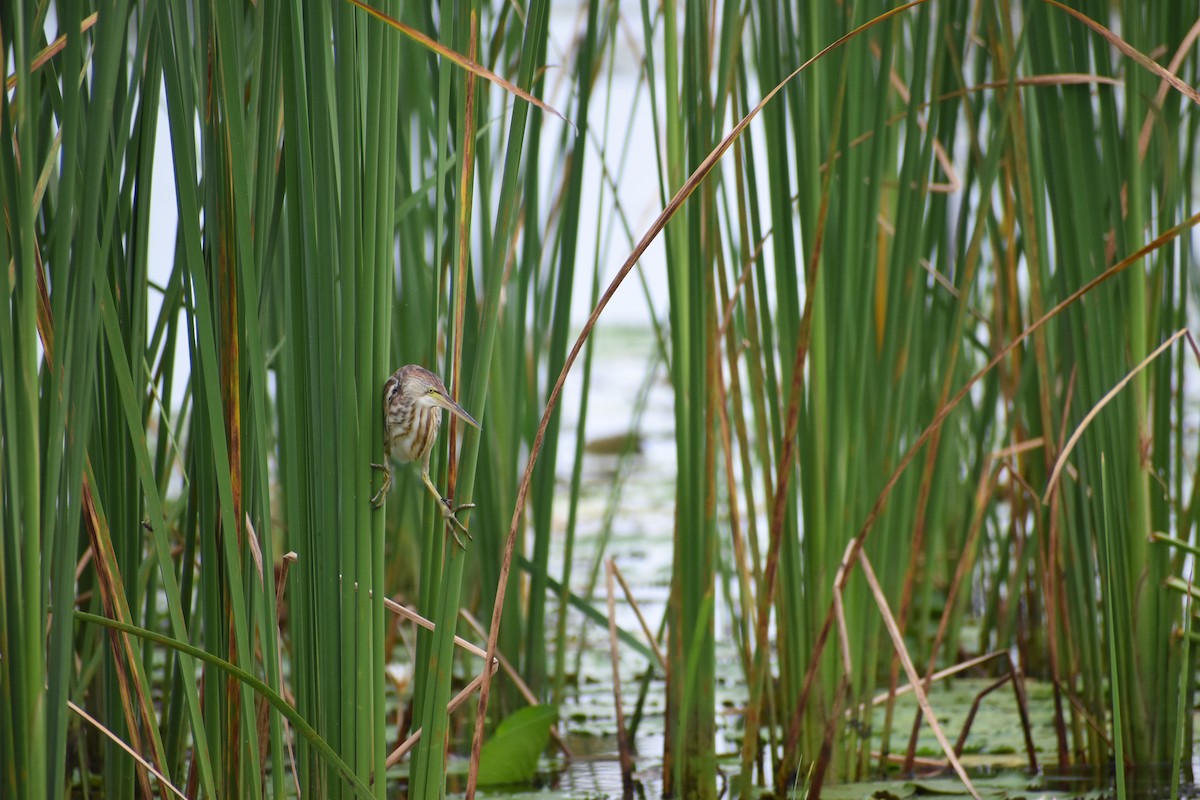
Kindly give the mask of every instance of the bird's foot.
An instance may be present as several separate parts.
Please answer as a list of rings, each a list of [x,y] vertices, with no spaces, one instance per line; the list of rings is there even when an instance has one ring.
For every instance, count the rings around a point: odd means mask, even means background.
[[[371,463],[370,466],[374,469],[381,470],[384,474],[384,478],[383,483],[377,493],[370,499],[372,509],[378,509],[382,506],[387,493],[390,488],[391,482],[391,470],[387,465],[376,463]]]
[[[463,523],[456,516],[459,511],[469,511],[477,506],[473,502],[454,506],[448,498],[443,498],[441,503],[443,518],[451,524],[451,531],[457,544],[464,550],[467,549],[459,535],[459,531],[465,534],[467,538],[473,541],[473,536]]]

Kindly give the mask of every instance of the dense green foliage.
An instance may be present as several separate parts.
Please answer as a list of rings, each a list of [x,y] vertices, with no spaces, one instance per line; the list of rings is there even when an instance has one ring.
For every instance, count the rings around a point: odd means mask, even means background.
[[[1199,62],[1188,3],[1087,0],[962,3],[578,2],[573,39],[554,41],[549,0],[399,2],[310,2],[11,1],[0,4],[0,51],[8,80],[0,111],[0,796],[61,798],[98,778],[103,797],[150,796],[161,781],[203,797],[389,796],[404,779],[413,798],[444,794],[448,743],[469,737],[473,713],[446,711],[456,691],[485,670],[479,656],[455,648],[460,608],[500,622],[497,644],[542,701],[569,702],[569,634],[606,614],[573,565],[590,373],[590,324],[571,349],[576,295],[644,302],[673,391],[677,468],[671,585],[666,615],[666,788],[688,799],[716,797],[716,636],[734,640],[747,693],[740,788],[859,778],[909,749],[910,720],[886,711],[882,753],[872,756],[870,700],[904,679],[895,640],[929,673],[967,653],[1016,650],[1022,671],[1054,680],[1059,762],[1177,760],[1191,739],[1190,567],[1196,544],[1195,410],[1184,397],[1200,356],[1182,335],[1194,291]],[[474,501],[467,549],[457,548],[417,478],[401,472],[383,512],[370,509],[382,433],[380,386],[401,363],[432,367],[484,429],[443,424],[432,475],[459,502]],[[571,367],[584,373],[574,462],[559,465],[561,375]],[[169,163],[176,178],[171,252],[151,250],[154,175]],[[384,600],[399,593],[437,625],[405,650]],[[614,79],[631,81],[654,138],[633,142],[612,97]],[[404,765],[392,765],[395,707],[409,707],[422,736]],[[653,221],[618,203],[622,181],[651,185],[665,211]],[[635,267],[667,271],[664,307],[626,279]],[[489,725],[526,703],[508,681],[489,697]],[[630,147],[651,151],[657,175],[625,173]],[[411,661],[413,689],[391,687],[384,664]],[[620,631],[624,647],[657,666],[635,632]],[[661,246],[662,266],[637,262],[651,242]],[[153,776],[100,729],[139,752]]]

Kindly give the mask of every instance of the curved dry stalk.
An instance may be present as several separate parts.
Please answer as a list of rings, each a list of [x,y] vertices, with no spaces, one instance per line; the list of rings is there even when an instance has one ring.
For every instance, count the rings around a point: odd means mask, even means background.
[[[539,700],[521,676],[519,672],[501,652],[497,651],[496,658],[500,666],[525,700],[531,706],[539,704]],[[476,618],[466,608],[460,608],[459,613],[460,617],[481,637],[486,638],[487,632]],[[551,725],[550,734],[565,757],[574,759],[574,754],[563,738],[557,725]],[[485,651],[479,650],[482,656],[486,655]]]
[[[540,109],[560,119],[568,125],[578,134],[578,130],[573,122],[555,109],[494,72],[479,64],[471,57],[465,56],[445,46],[413,28],[360,0],[346,0],[348,2],[398,31],[415,42],[477,76],[491,82]]]
[[[1010,80],[988,81],[946,92],[931,100],[921,102],[911,108],[916,111],[923,111],[947,100],[965,97],[978,92],[1015,87],[1069,86],[1088,84],[1119,86],[1125,85],[1122,79],[1088,73],[1053,73],[1029,76],[1015,76]],[[849,146],[852,149],[872,139],[876,134],[875,130],[868,130],[851,139]],[[884,123],[884,127],[889,127],[907,119],[912,111],[906,110],[890,117]],[[952,166],[942,162],[939,155],[939,163],[949,178],[953,172]],[[842,155],[840,151],[835,153],[832,159],[819,167],[820,172],[826,170],[831,162]],[[929,184],[931,191],[938,184]],[[940,148],[940,144],[935,149],[935,156]]]
[[[418,613],[397,602],[385,597],[383,601],[385,608],[398,616],[402,617],[430,631],[436,630],[436,624]],[[456,646],[482,659],[486,659],[486,653],[483,649],[455,634],[454,641]]]
[[[68,698],[67,703],[68,708],[74,712],[95,728],[136,761],[140,766],[156,778],[160,784],[182,799],[187,800],[187,796],[134,749],[111,730],[75,703]]]
[[[974,563],[973,555],[982,530],[985,512],[991,496],[999,482],[1000,468],[993,469],[994,455],[989,454],[976,487],[974,507],[971,523],[950,584],[937,630],[930,646],[927,667],[922,689],[928,692],[932,684],[938,655],[954,611],[958,604],[958,593]],[[911,771],[913,763],[922,715],[918,712],[913,722],[905,755],[903,771]],[[890,722],[893,705],[888,706],[888,721]],[[889,692],[889,701],[899,693]],[[895,674],[890,685],[894,685]]]
[[[436,623],[430,620],[419,613],[385,596],[382,601],[386,610],[423,628],[430,631],[435,631],[437,627]],[[454,641],[456,646],[482,659],[486,659],[486,653],[483,649],[455,634]],[[374,590],[367,590],[368,597],[374,598]],[[359,589],[357,581],[354,585],[355,592]],[[298,561],[298,557],[290,560]]]
[[[491,668],[479,674],[456,695],[450,701],[447,707],[447,715],[451,714],[461,706],[472,694],[479,689],[485,680],[485,675],[488,679],[496,670],[498,665],[494,660]],[[419,728],[394,750],[388,756],[385,762],[386,768],[394,767],[418,743],[422,735],[422,729]]]
[[[999,480],[1000,467],[1007,467],[1011,476],[1026,486],[1016,470],[1008,465],[1007,458],[1043,446],[1043,439],[1039,437],[990,453],[987,457],[976,489],[974,509],[970,527],[945,601],[943,612],[931,646],[923,687],[927,692],[932,684],[936,668],[937,656],[948,630],[953,610],[958,602],[958,594],[975,559],[967,554],[974,553],[982,528],[985,509]],[[904,760],[904,771],[910,771],[914,762],[920,719],[919,713],[913,724]],[[993,470],[995,463],[1000,465]],[[1036,499],[1036,493],[1030,492]]]
[[[861,550],[892,491],[916,455],[944,423],[949,416],[968,394],[974,385],[1006,358],[1022,343],[1089,292],[1200,223],[1200,211],[1168,229],[1153,240],[1090,280],[1047,312],[996,353],[988,363],[973,375],[939,411],[902,457],[872,506],[861,528],[852,541],[853,546],[842,564],[847,567]],[[832,602],[817,637],[791,722],[789,736],[798,735],[799,722],[803,715],[822,655],[834,622],[834,610]],[[836,585],[843,586],[849,571],[839,571],[840,579]]]
[[[1072,434],[1059,454],[1044,494],[1047,503],[1056,486],[1069,455],[1089,425],[1104,407],[1110,403],[1133,378],[1180,338],[1186,337],[1196,352],[1197,346],[1187,328],[1182,328],[1171,336],[1161,344],[1106,393],[1088,412]],[[1200,351],[1196,354],[1200,361]]]
[[[945,668],[928,676],[929,682],[937,682],[946,678],[984,664],[991,660],[1004,656],[1007,652],[1001,650],[988,653],[974,657]],[[872,698],[870,705],[874,707],[884,704],[892,696],[900,696],[913,691],[913,685],[907,683],[897,687],[894,693],[886,692],[881,693]],[[847,718],[855,711],[849,708],[846,712]],[[859,711],[864,708],[865,704],[859,706]],[[889,756],[889,760],[893,757]]]
[[[601,315],[628,274],[671,219],[765,106],[793,79],[822,57],[869,29],[927,1],[912,0],[886,12],[859,26],[824,48],[787,75],[750,110],[706,157],[683,184],[652,223],[633,251],[619,270],[589,316],[568,355],[551,391],[531,447],[525,470],[519,485],[498,579],[488,644],[488,655],[494,654],[518,529],[522,518],[535,464],[542,448],[550,419],[558,404],[566,378]],[[472,785],[470,776],[476,773],[491,682],[485,678],[481,690],[472,745],[472,764],[467,784]],[[360,0],[347,0],[358,5]],[[474,794],[468,790],[468,799]]]
[[[1045,0],[1043,1],[1062,10],[1079,20],[1105,38],[1108,42],[1148,71],[1158,76],[1164,81],[1195,103],[1200,104],[1200,93],[1172,72],[1135,48],[1109,29],[1082,13],[1056,0]]]
[[[859,564],[873,594],[902,665],[911,684],[918,704],[928,720],[930,727],[946,755],[952,767],[970,794],[977,800],[981,799],[940,725],[924,690],[895,620],[889,608],[885,594],[878,582],[865,552],[860,549],[858,555]]]
[[[667,669],[665,658],[662,653],[655,636],[649,627],[641,610],[623,575],[616,564],[614,559],[609,558],[609,562],[616,579],[621,587],[626,600],[635,614],[660,667],[665,673]],[[609,614],[611,623],[614,619],[611,608]]]
[[[1183,62],[1200,34],[1200,18],[1192,26],[1182,40],[1167,68],[1172,73],[1176,72]],[[1138,148],[1139,158],[1144,158],[1148,148],[1153,119],[1153,108],[1147,112],[1138,140]],[[1161,106],[1165,99],[1170,86],[1169,82],[1164,80],[1155,96],[1155,102],[1157,106]]]
[[[851,675],[853,665],[850,648],[850,638],[845,613],[843,591],[835,586],[835,590],[833,594],[833,602],[835,614],[837,620],[843,669],[846,676]],[[848,542],[847,549],[851,546]]]
[[[134,649],[133,639],[128,635],[109,630],[108,635],[118,681],[120,700],[133,748],[141,749],[143,745],[140,721],[148,735],[150,752],[158,769],[149,769],[160,779],[166,763],[165,753],[152,706],[151,694],[145,684],[145,677],[139,667],[141,655]],[[90,456],[85,456],[86,462],[83,476],[81,508],[85,530],[89,540],[103,606],[107,615],[130,624],[133,618],[128,603],[128,597],[115,552],[107,519],[95,502],[92,489],[93,473]],[[143,772],[137,775],[145,790],[150,789]]]
[[[31,62],[29,71],[31,75],[43,66],[51,59],[65,48],[68,35],[62,34],[38,53]],[[80,36],[94,26],[98,20],[99,12],[94,12],[82,20],[80,26]],[[17,85],[17,76],[14,72],[6,78],[5,90],[11,92]]]

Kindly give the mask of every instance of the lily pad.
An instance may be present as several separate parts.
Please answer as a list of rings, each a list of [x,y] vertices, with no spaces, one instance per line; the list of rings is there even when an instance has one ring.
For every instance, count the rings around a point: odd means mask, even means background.
[[[822,787],[821,794],[823,800],[905,800],[915,795],[915,788],[910,782],[892,781],[877,781],[827,785]]]
[[[501,722],[493,735],[483,746],[480,757],[479,786],[490,786],[529,782],[536,773],[538,760],[549,740],[551,727],[557,719],[558,711],[555,705],[538,705],[521,709]]]

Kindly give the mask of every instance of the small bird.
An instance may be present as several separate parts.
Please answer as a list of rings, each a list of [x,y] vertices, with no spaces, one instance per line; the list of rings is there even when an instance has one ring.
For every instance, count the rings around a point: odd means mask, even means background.
[[[456,516],[456,512],[475,508],[473,503],[453,507],[438,491],[429,476],[429,462],[440,425],[442,409],[446,409],[477,429],[481,429],[479,423],[451,397],[441,379],[429,370],[417,365],[406,365],[395,371],[384,384],[383,399],[385,464],[372,463],[371,467],[384,473],[383,485],[370,501],[374,509],[380,508],[392,483],[391,460],[404,463],[422,460],[421,478],[430,492],[438,501],[445,519],[470,537],[470,533]],[[466,549],[456,530],[451,528],[456,542]]]

